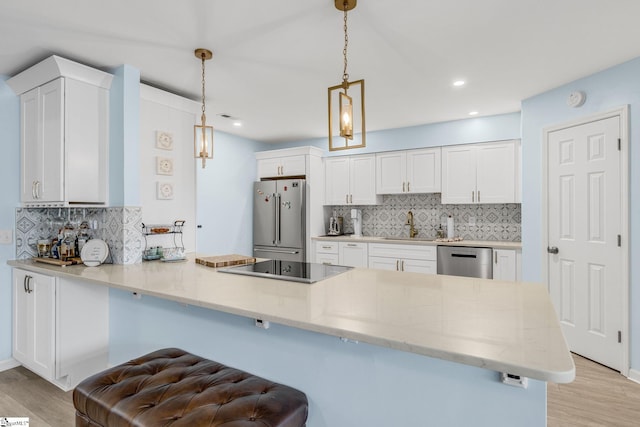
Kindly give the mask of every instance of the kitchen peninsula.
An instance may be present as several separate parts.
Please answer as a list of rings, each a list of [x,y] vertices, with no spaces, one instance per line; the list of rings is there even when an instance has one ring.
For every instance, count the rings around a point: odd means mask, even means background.
[[[311,285],[269,279],[223,274],[190,260],[180,263],[151,262],[134,265],[71,266],[63,268],[37,264],[27,260],[8,262],[13,268],[110,287],[112,296],[138,313],[136,324],[119,324],[117,313],[110,312],[110,364],[114,364],[169,343],[251,372],[304,390],[310,400],[309,426],[368,425],[466,425],[514,425],[514,417],[518,417],[518,425],[544,425],[546,414],[546,381],[566,383],[574,380],[574,366],[545,287],[541,285],[357,268]],[[527,390],[501,384],[499,372],[529,377]],[[269,330],[257,329],[247,318],[272,322]]]

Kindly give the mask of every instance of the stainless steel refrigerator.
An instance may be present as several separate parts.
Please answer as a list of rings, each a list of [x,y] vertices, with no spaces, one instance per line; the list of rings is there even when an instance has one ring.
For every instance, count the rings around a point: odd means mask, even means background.
[[[255,182],[254,187],[253,239],[255,257],[289,261],[305,261],[306,222],[305,217],[305,179],[284,179]]]

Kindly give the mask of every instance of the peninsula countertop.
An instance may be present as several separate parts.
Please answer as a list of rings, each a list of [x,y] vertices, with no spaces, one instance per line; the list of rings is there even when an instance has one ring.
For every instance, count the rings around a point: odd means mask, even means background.
[[[228,274],[195,263],[192,254],[187,261],[173,263],[156,261],[130,265],[102,265],[98,267],[75,266],[59,267],[26,260],[8,261],[10,266],[48,275],[89,282],[247,317],[256,318],[297,328],[507,373],[560,383],[572,382],[575,375],[575,368],[546,288],[539,284],[357,268],[311,285],[271,279]]]
[[[417,237],[413,238],[405,237],[401,237],[361,236],[355,236],[350,234],[330,236],[328,235],[312,237],[311,239],[317,241],[353,242],[372,243],[400,244],[429,246],[445,245],[446,246],[461,246],[484,247],[489,247],[495,249],[507,249],[520,250],[522,246],[521,242],[501,241],[487,241],[465,240],[457,240],[453,241],[443,240],[438,241],[434,239]]]

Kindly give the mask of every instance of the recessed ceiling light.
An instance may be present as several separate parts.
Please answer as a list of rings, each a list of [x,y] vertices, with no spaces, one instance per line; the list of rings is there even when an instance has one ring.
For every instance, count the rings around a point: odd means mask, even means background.
[[[459,87],[464,86],[466,82],[463,80],[457,80],[453,82],[453,86],[455,87]]]
[[[242,123],[238,121],[234,121],[233,124],[234,127],[241,127],[242,125]]]
[[[468,115],[473,116],[477,115],[480,113],[477,111],[472,111],[468,113],[470,114]]]

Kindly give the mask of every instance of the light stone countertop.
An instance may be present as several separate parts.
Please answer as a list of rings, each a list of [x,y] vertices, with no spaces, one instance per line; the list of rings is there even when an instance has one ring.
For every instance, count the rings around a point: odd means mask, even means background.
[[[311,240],[322,241],[352,242],[375,243],[402,244],[412,245],[431,246],[442,245],[455,246],[489,247],[495,249],[512,249],[517,250],[522,248],[521,242],[499,241],[478,241],[466,240],[451,242],[441,242],[430,239],[417,237],[413,238],[404,237],[400,238],[369,236],[364,236],[356,237],[352,235],[341,235],[337,236],[322,236],[312,237]]]
[[[59,267],[26,260],[8,261],[10,266],[64,278],[76,279],[247,317],[261,319],[293,327],[488,369],[558,383],[572,382],[575,375],[575,368],[546,288],[540,284],[492,280],[357,268],[311,285],[307,284],[223,273],[195,263],[192,253],[187,261],[173,263],[156,261],[133,265],[104,265],[97,267],[73,266]]]

